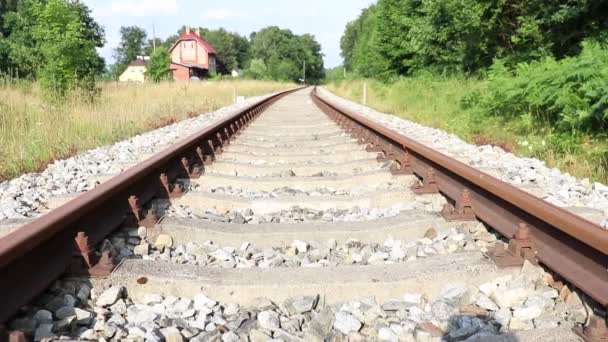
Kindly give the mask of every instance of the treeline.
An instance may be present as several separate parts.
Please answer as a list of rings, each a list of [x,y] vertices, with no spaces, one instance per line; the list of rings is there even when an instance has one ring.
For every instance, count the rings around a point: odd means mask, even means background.
[[[90,94],[95,93],[95,78],[103,72],[105,65],[104,61],[97,53],[96,48],[104,46],[105,41],[103,28],[94,21],[87,6],[77,1],[53,0],[0,0],[0,73],[14,78],[37,79],[44,88],[55,94],[62,95],[71,90],[83,90]]]
[[[484,80],[486,87],[468,96],[463,104],[479,117],[488,115],[533,122],[527,127],[550,127],[551,131],[567,134],[602,134],[608,126],[608,48],[608,2],[603,0],[525,0],[380,0],[375,4],[366,8],[356,20],[348,23],[341,41],[341,49],[347,74],[353,77],[367,77],[387,81],[406,76],[423,77],[472,77]],[[335,79],[341,79],[339,70],[333,70],[330,74]]]
[[[83,2],[68,0],[0,0],[0,78],[37,80],[45,91],[53,95],[63,95],[69,92],[80,91],[93,95],[98,91],[94,83],[101,78],[116,79],[138,55],[151,55],[152,59],[148,76],[154,80],[165,79],[170,72],[168,50],[185,28],[166,39],[151,38],[144,29],[134,26],[121,28],[121,42],[114,50],[115,63],[108,66],[96,50],[105,45],[105,31],[92,17],[90,9]],[[246,37],[223,29],[212,30],[200,27],[202,36],[217,49],[217,73],[229,74],[234,70],[244,71],[244,75],[250,78],[298,82],[303,76],[303,65],[306,64],[306,80],[311,83],[318,83],[324,76],[323,59],[320,44],[309,34],[299,35],[277,27],[267,27]]]
[[[357,20],[349,23],[341,40],[342,55],[347,70],[361,76],[388,78],[401,75],[411,75],[426,71],[437,74],[452,74],[456,73],[475,74],[490,67],[495,59],[500,59],[508,66],[514,66],[518,63],[532,61],[551,56],[558,59],[576,55],[581,51],[581,42],[586,39],[602,40],[606,38],[608,2],[601,0],[572,1],[568,0],[444,0],[440,1],[424,0],[379,0],[377,3],[364,10]]]
[[[308,34],[297,35],[288,30],[272,26],[250,34],[249,38],[222,28],[214,30],[202,27],[198,28],[202,37],[212,45],[217,51],[217,73],[223,75],[230,75],[233,70],[239,70],[244,77],[256,79],[300,82],[304,76],[304,66],[306,70],[306,82],[311,83],[319,83],[324,77],[323,56],[320,45],[313,36]],[[168,37],[164,40],[157,38],[153,41],[144,29],[136,26],[121,27],[121,41],[115,51],[114,56],[116,63],[110,67],[108,77],[115,79],[125,70],[129,63],[139,55],[151,55],[154,45],[157,50],[167,51],[185,31],[185,27],[180,28],[177,33]],[[163,55],[159,58],[167,58]]]

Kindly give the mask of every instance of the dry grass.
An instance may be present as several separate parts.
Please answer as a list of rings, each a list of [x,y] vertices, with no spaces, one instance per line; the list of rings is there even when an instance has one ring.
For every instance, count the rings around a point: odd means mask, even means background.
[[[269,93],[293,87],[295,85],[285,83],[254,81],[219,81],[221,82],[141,84],[125,84],[113,83],[101,84],[102,91],[99,99],[94,103],[89,103],[76,95],[61,101],[50,101],[42,96],[37,84],[21,83],[0,83],[0,176],[0,180],[12,178],[26,172],[43,170],[49,162],[75,154],[79,151],[96,147],[124,139],[135,134],[220,108],[233,102],[233,91],[236,86],[238,95],[251,96]]]

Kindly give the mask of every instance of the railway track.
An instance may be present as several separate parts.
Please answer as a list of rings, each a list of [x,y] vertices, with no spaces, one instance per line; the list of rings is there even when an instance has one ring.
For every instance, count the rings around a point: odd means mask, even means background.
[[[308,88],[272,96],[191,136],[42,217],[19,228],[0,239],[0,294],[3,298],[0,317],[12,340],[67,338],[99,340],[281,341],[440,341],[513,341],[577,340],[604,341],[608,336],[604,315],[608,300],[608,237],[606,231],[583,218],[553,206],[335,104]]]

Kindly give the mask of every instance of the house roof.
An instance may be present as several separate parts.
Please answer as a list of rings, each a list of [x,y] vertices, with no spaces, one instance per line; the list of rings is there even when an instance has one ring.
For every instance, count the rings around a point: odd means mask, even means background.
[[[138,59],[133,60],[129,65],[130,66],[146,66],[147,62],[144,60],[138,58]]]
[[[177,44],[183,40],[195,40],[201,44],[207,50],[209,54],[212,54],[217,55],[217,53],[213,46],[201,37],[196,34],[197,33],[191,32],[189,33],[185,33],[181,35],[169,50],[170,51],[172,51],[177,45]]]

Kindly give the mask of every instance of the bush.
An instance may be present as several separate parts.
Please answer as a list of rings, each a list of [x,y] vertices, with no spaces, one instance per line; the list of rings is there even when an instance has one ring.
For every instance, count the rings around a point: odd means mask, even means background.
[[[535,62],[519,64],[514,71],[510,71],[499,60],[494,64],[488,75],[488,89],[476,96],[467,97],[467,101],[475,101],[475,104],[467,103],[480,114],[488,114],[510,118],[521,118],[529,122],[532,128],[538,121],[549,123],[552,128],[558,132],[598,134],[608,127],[608,60],[608,50],[595,43],[586,42],[580,55],[563,59],[558,61],[553,58],[546,58]]]

